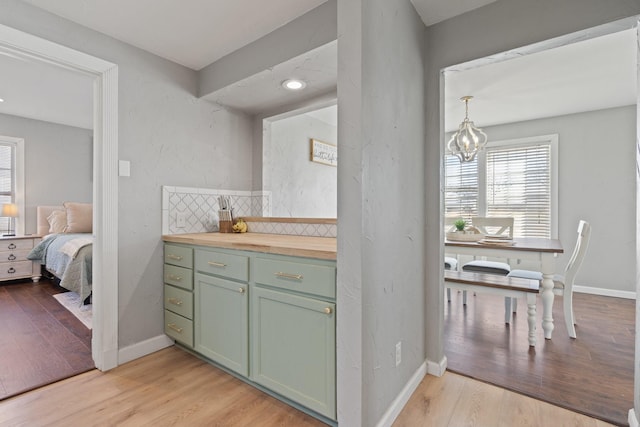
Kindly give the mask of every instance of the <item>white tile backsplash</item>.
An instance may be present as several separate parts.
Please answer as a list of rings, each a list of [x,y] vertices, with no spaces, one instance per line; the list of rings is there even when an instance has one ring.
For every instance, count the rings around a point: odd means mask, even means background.
[[[231,190],[162,186],[162,234],[180,234],[218,231],[218,195],[230,196],[235,217],[254,217],[271,216],[271,191],[237,191]],[[249,232],[324,237],[337,237],[337,224],[270,222],[262,222],[252,221],[248,222]],[[177,212],[186,213],[186,226],[182,228],[177,228]]]

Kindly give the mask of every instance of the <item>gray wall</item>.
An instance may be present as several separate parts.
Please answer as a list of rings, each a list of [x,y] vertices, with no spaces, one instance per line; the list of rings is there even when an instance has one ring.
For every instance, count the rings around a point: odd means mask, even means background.
[[[273,217],[306,217],[337,218],[337,170],[335,166],[326,165],[310,161],[310,137],[336,145],[337,141],[337,127],[305,114],[295,116],[271,122],[269,136],[264,139],[263,174],[263,189],[271,191],[272,213]]]
[[[631,106],[483,128],[494,142],[495,141],[550,134],[558,134],[558,188],[559,192],[558,223],[559,236],[566,253],[558,258],[556,270],[562,272],[573,250],[576,238],[577,224],[580,219],[588,220],[592,227],[591,241],[582,267],[576,279],[576,285],[622,291],[635,292],[635,255],[636,235],[635,212],[635,153],[636,107]]]
[[[339,352],[338,397],[341,424],[348,426],[374,426],[425,359],[424,310],[424,151],[425,114],[423,88],[424,26],[409,1],[360,0],[338,3],[338,119],[339,158],[338,169],[338,302],[341,315],[338,319]],[[400,341],[402,346],[402,363],[395,367],[395,346]]]
[[[251,189],[252,122],[249,118],[196,99],[197,77],[196,72],[53,15],[17,0],[0,1],[0,23],[107,60],[119,66],[119,158],[131,161],[131,177],[119,179],[119,273],[119,348],[163,334],[161,214],[161,188],[163,184],[193,187],[238,189]]]
[[[445,67],[461,63],[599,25],[640,13],[640,2],[621,0],[603,2],[596,0],[541,0],[533,2],[526,0],[500,0],[460,16],[429,27],[426,34],[428,71],[426,75],[427,91],[427,162],[426,166],[427,198],[427,325],[429,325],[427,337],[427,359],[434,361],[441,360],[444,355],[442,348],[442,327],[443,299],[441,282],[442,270],[442,228],[440,224],[442,215],[440,179],[441,175],[443,148],[441,140],[442,128],[440,102],[441,96],[440,70]],[[635,379],[636,388],[634,403],[635,408],[640,407],[638,388],[639,381],[637,360]]]
[[[36,233],[36,205],[60,205],[65,201],[92,202],[92,140],[93,132],[90,130],[4,114],[0,114],[0,135],[25,139],[25,200],[26,218],[17,218],[25,221],[25,233]]]

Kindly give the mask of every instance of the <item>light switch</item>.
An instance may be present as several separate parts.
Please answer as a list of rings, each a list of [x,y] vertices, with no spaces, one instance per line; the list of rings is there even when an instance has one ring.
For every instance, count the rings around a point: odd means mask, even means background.
[[[130,177],[130,161],[123,160],[119,160],[119,176],[124,177]]]

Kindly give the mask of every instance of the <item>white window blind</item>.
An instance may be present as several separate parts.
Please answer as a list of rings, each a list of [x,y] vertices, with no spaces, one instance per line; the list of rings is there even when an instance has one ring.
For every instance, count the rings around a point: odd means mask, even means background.
[[[462,163],[454,156],[445,156],[445,216],[451,218],[461,218],[468,220],[473,216],[514,217],[514,237],[552,237],[554,214],[553,205],[554,201],[553,176],[552,169],[554,152],[552,138],[546,137],[535,137],[522,140],[492,143],[483,150],[473,162]]]
[[[470,162],[461,163],[457,157],[450,155],[445,157],[445,217],[460,218],[467,220],[474,216],[478,216],[478,192],[479,188],[478,173],[478,163],[477,158]]]
[[[494,148],[486,150],[486,216],[493,217],[514,217],[514,234],[521,237],[551,237],[551,151],[549,143],[534,146]]]
[[[0,142],[0,207],[6,203],[13,203],[15,199],[15,144]],[[9,218],[5,217],[0,217],[0,231],[4,231],[8,230],[9,224]]]

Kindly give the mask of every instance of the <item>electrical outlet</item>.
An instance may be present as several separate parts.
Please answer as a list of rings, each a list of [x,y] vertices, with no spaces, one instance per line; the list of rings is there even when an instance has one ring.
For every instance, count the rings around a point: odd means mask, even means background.
[[[179,228],[185,228],[186,226],[186,218],[187,214],[184,212],[178,212],[176,215],[176,227]]]
[[[395,353],[395,365],[397,368],[401,362],[401,341],[396,344]]]

